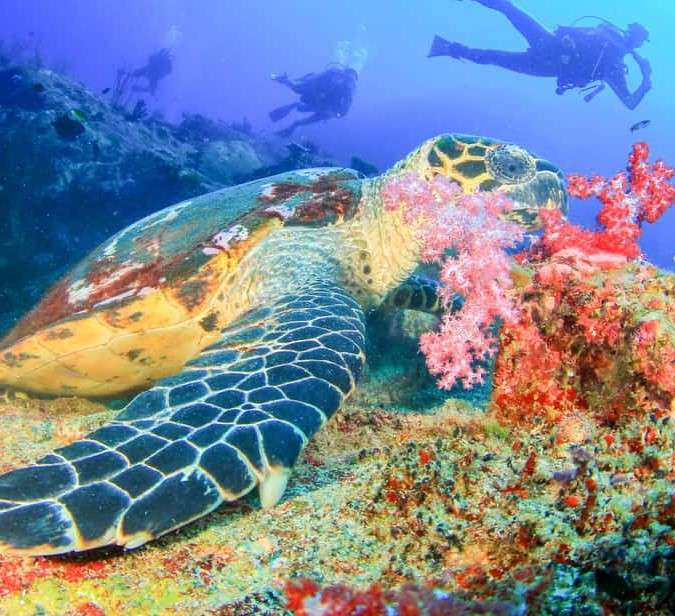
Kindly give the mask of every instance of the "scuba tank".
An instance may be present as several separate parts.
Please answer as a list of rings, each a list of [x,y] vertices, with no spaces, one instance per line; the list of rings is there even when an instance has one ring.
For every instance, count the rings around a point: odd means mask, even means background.
[[[616,32],[621,34],[622,36],[626,34],[626,30],[620,28],[611,22],[604,18],[598,16],[590,15],[582,16],[574,20],[570,25],[572,27],[582,20],[587,19],[593,19],[598,21],[602,23],[610,28]]]

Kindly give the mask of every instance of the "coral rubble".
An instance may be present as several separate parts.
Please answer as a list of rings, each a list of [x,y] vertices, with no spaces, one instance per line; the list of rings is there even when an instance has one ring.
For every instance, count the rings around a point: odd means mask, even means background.
[[[613,430],[595,421],[568,423],[563,440],[543,422],[528,428],[470,408],[469,404],[449,401],[432,413],[401,413],[349,405],[307,448],[284,501],[273,510],[261,510],[253,498],[222,508],[208,517],[134,552],[108,551],[64,558],[0,559],[0,614],[76,613],[90,603],[106,615],[125,609],[140,614],[292,614],[283,607],[322,607],[316,600],[320,588],[341,586],[325,596],[356,599],[379,587],[388,607],[416,603],[420,613],[473,613],[489,606],[503,611],[486,613],[597,614],[610,613],[669,613],[675,599],[671,581],[675,573],[675,508],[672,495],[674,435],[670,418],[628,418]],[[112,415],[91,405],[92,414],[61,412],[74,402],[19,401],[0,407],[0,430],[13,436],[2,445],[1,460],[12,466],[72,440]],[[285,592],[303,578],[311,580],[302,603],[290,603]],[[374,402],[391,385],[374,374],[366,385]],[[355,609],[334,614],[364,614]]]

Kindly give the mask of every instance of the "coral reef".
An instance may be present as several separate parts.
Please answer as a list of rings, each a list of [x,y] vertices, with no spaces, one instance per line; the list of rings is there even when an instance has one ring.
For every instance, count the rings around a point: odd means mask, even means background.
[[[344,585],[335,585],[320,589],[318,585],[310,580],[290,581],[285,590],[288,599],[287,606],[297,616],[309,616],[321,614],[323,616],[346,616],[358,614],[360,616],[378,616],[386,614],[400,614],[404,616],[446,615],[451,616],[468,616],[472,614],[490,614],[494,616],[517,614],[517,607],[503,603],[466,601],[430,587],[420,587],[408,584],[397,591],[384,591],[376,584],[361,592]]]
[[[670,183],[675,171],[661,160],[648,165],[648,146],[638,142],[629,156],[629,175],[622,172],[610,179],[570,177],[570,191],[583,198],[596,195],[603,205],[598,216],[599,230],[584,230],[561,220],[558,212],[544,211],[544,233],[538,245],[518,259],[525,268],[519,271],[522,284],[517,300],[521,319],[504,323],[501,334],[502,345],[496,367],[494,400],[502,416],[518,417],[528,424],[536,420],[558,425],[568,417],[582,412],[611,427],[631,416],[660,418],[675,409],[675,312],[673,277],[635,259],[640,254],[637,242],[643,221],[654,223],[675,201],[675,187]]]
[[[536,422],[557,425],[580,414],[587,414],[609,427],[625,422],[631,415],[644,419],[653,413],[658,419],[675,410],[673,403],[675,392],[675,284],[673,276],[660,272],[651,265],[635,263],[612,270],[581,274],[573,265],[566,264],[568,276],[564,282],[541,275],[541,270],[551,265],[540,266],[522,290],[521,317],[518,322],[503,325],[501,332],[501,346],[494,377],[494,400],[500,415],[530,425]]]
[[[508,431],[514,439],[508,464],[517,477],[506,482],[469,482],[464,469],[478,461],[478,455],[464,457],[449,475],[445,463],[452,457],[441,437],[431,446],[408,443],[402,465],[390,459],[382,486],[368,509],[386,529],[387,509],[396,521],[389,534],[376,535],[393,555],[375,584],[362,590],[338,584],[322,588],[310,578],[293,581],[286,586],[287,606],[297,615],[515,613],[669,613],[673,608],[673,447],[671,421],[675,406],[675,277],[634,258],[640,255],[638,243],[642,222],[655,222],[675,200],[672,169],[661,161],[650,166],[646,144],[636,144],[629,158],[629,172],[610,179],[571,177],[571,193],[580,197],[597,196],[602,204],[598,230],[584,230],[565,222],[557,211],[543,211],[544,234],[531,250],[518,256],[519,266],[505,279],[504,241],[493,216],[490,236],[474,219],[491,199],[470,195],[474,216],[456,228],[441,218],[446,210],[461,222],[462,197],[445,185],[428,188],[414,177],[397,177],[384,194],[391,208],[405,207],[404,216],[430,222],[421,232],[426,249],[439,263],[446,296],[459,291],[469,298],[455,321],[460,337],[443,328],[435,334],[436,348],[421,345],[432,368],[452,384],[458,359],[464,360],[463,379],[486,353],[485,335],[461,327],[466,318],[483,329],[497,316],[502,316],[492,402],[485,420],[497,422],[483,431]],[[382,590],[419,577],[410,574],[411,564],[421,558],[437,562],[444,575],[426,580],[426,592]],[[471,304],[471,293],[480,297],[484,288],[498,291],[489,303],[504,306],[503,314],[485,314]],[[472,234],[477,227],[501,265],[480,257]],[[455,550],[469,557],[464,567],[452,567],[450,554]],[[511,512],[513,525],[487,526]],[[480,459],[487,464],[505,454],[489,452]],[[483,485],[482,498],[471,492],[476,484]],[[569,463],[555,469],[567,453]]]
[[[140,109],[130,111],[110,103],[78,83],[37,65],[15,65],[6,58],[0,61],[0,209],[0,279],[4,280],[0,290],[0,336],[19,316],[35,303],[50,284],[91,249],[123,227],[159,209],[189,197],[274,172],[324,165],[329,161],[316,150],[304,149],[302,156],[291,153],[283,142],[253,134],[250,125],[225,125],[197,115],[187,115],[178,126],[168,124]]]
[[[392,383],[373,374],[364,385],[371,407],[354,402],[336,416],[306,449],[282,504],[271,510],[260,510],[254,497],[222,508],[197,523],[134,552],[108,551],[71,557],[26,559],[0,557],[0,613],[53,615],[94,608],[104,615],[126,610],[139,614],[287,614],[289,581],[306,578],[322,588],[341,584],[366,592],[377,584],[391,606],[399,605],[413,583],[418,607],[440,604],[476,607],[491,605],[515,613],[558,614],[667,613],[675,607],[675,509],[673,501],[673,420],[630,417],[607,438],[607,428],[594,420],[568,428],[563,442],[543,426],[526,429],[518,422],[498,421],[493,411],[482,413],[468,404],[449,401],[429,414],[377,409]],[[73,440],[113,414],[90,402],[19,400],[0,407],[0,430],[7,436],[0,445],[0,460],[12,467]],[[355,598],[357,591],[344,590],[341,596]]]

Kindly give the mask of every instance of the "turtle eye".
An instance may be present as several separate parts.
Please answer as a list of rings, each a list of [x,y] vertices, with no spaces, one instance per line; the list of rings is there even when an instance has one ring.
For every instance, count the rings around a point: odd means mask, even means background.
[[[502,145],[490,151],[489,151],[486,157],[488,167],[492,175],[501,182],[511,184],[522,183],[531,180],[535,175],[535,162],[525,151],[514,145]]]

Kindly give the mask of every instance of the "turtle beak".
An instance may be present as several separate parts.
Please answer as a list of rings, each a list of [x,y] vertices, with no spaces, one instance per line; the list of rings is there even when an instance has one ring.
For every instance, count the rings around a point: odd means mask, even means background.
[[[547,161],[538,160],[534,177],[529,181],[523,184],[502,186],[502,189],[513,202],[513,208],[505,217],[523,226],[529,230],[536,230],[541,228],[541,223],[538,214],[540,209],[560,209],[565,216],[568,210],[568,202],[564,176],[558,168]]]

